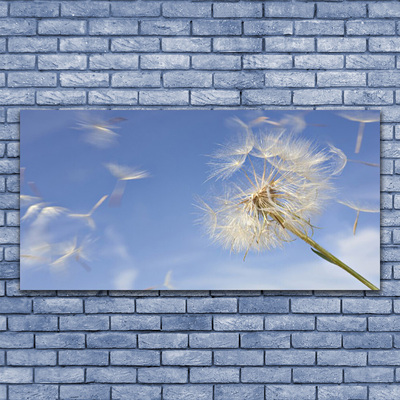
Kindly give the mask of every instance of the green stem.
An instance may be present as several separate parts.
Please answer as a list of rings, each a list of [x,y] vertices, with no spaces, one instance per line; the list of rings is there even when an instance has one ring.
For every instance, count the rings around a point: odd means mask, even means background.
[[[369,288],[373,290],[380,290],[378,288],[350,267],[337,258],[317,243],[307,235],[302,232],[296,228],[292,227],[285,226],[285,228],[317,250],[321,253],[334,264],[339,266],[361,282]]]

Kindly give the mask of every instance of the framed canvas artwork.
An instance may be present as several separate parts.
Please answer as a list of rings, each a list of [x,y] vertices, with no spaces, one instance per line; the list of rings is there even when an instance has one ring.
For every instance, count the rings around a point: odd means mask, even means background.
[[[380,163],[380,111],[173,110],[26,110],[21,112],[21,236],[20,261],[22,290],[310,290],[378,290],[380,277]]]

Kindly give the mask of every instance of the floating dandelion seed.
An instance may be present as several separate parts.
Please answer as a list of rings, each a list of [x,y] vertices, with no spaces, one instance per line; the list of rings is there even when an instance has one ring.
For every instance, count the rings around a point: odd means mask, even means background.
[[[145,289],[143,290],[154,290],[160,287],[164,287],[171,290],[174,290],[175,288],[171,283],[172,270],[169,270],[166,275],[163,283],[159,285],[152,286]]]
[[[113,163],[106,163],[105,166],[113,176],[117,178],[117,182],[113,191],[110,197],[110,205],[119,205],[125,190],[126,181],[133,180],[143,179],[149,177],[149,173],[143,170],[139,170],[129,167],[120,165]]]
[[[39,203],[35,203],[29,206],[23,217],[22,216],[21,221],[23,221],[31,218],[37,215],[43,207],[47,205],[49,203],[40,202]]]
[[[338,200],[337,202],[343,205],[356,211],[356,218],[353,227],[353,233],[355,236],[357,227],[360,214],[360,212],[375,213],[379,213],[380,211],[379,207],[375,207],[371,206],[361,205],[355,202],[349,201],[340,201]]]
[[[223,155],[220,158],[222,167],[211,172],[214,178],[226,179],[239,171],[241,179],[226,181],[227,190],[223,196],[215,198],[215,208],[202,201],[199,206],[205,214],[204,222],[209,234],[214,241],[234,252],[244,252],[244,260],[250,250],[260,251],[283,246],[285,242],[300,238],[310,245],[315,253],[324,259],[344,269],[372,289],[378,289],[360,275],[315,242],[311,237],[313,232],[312,217],[321,211],[326,200],[330,197],[332,168],[331,160],[334,155],[327,150],[317,150],[311,142],[289,134],[270,134],[263,132],[257,138],[252,135],[254,142],[253,148],[240,160],[241,166],[234,164],[228,166]]]
[[[77,122],[77,129],[85,131],[84,140],[88,143],[96,147],[101,148],[106,148],[111,146],[117,143],[118,134],[115,131],[117,128],[116,124],[125,120],[125,118],[114,118],[109,120],[105,120],[98,116],[89,113],[81,114],[80,118]]]
[[[65,267],[66,264],[72,260],[74,260],[79,263],[82,267],[88,271],[91,271],[91,267],[85,262],[90,260],[86,252],[86,247],[89,243],[87,238],[83,240],[78,247],[78,241],[76,236],[72,241],[65,243],[61,244],[59,251],[61,256],[51,263],[51,266],[58,267]]]
[[[40,203],[41,199],[40,197],[27,195],[21,194],[20,197],[20,207],[26,207],[35,204]]]
[[[361,112],[350,112],[346,113],[346,112],[339,113],[340,116],[351,121],[359,122],[359,128],[356,142],[355,153],[359,153],[362,143],[365,126],[366,123],[372,123],[380,121],[380,117],[379,113],[375,112],[369,112],[363,111]]]
[[[96,227],[95,223],[92,217],[92,215],[97,208],[107,199],[108,195],[105,195],[98,201],[88,213],[84,214],[80,214],[76,213],[68,214],[69,217],[81,219],[85,220],[88,225],[93,229],[97,228]]]

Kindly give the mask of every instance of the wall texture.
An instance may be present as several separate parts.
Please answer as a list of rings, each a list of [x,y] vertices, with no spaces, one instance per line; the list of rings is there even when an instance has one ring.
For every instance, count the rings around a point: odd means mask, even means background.
[[[0,399],[162,399],[166,400],[349,399],[392,400],[400,397],[400,307],[400,223],[400,119],[400,69],[399,2],[384,1],[242,1],[234,2],[182,1],[50,1],[0,1],[0,207],[0,257]],[[382,290],[378,292],[150,292],[19,292],[18,238],[19,109],[50,108],[213,108],[230,107],[281,108],[369,108],[382,110],[381,150],[382,158]]]

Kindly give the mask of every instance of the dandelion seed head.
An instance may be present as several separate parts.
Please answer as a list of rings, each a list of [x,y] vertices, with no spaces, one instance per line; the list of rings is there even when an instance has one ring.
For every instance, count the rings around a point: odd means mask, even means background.
[[[138,170],[134,168],[129,167],[120,165],[113,163],[106,163],[105,166],[113,176],[120,180],[133,180],[147,178],[150,174],[146,171],[142,170]]]

